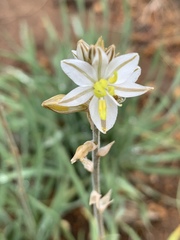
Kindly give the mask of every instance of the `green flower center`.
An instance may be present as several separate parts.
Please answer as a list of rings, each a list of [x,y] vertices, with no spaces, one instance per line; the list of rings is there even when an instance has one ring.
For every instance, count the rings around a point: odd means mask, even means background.
[[[114,72],[114,73],[111,77],[106,80],[107,79],[101,79],[95,83],[93,87],[94,89],[94,94],[98,99],[99,97],[99,105],[98,107],[99,113],[101,120],[106,120],[107,111],[107,107],[106,102],[103,97],[105,97],[108,93],[112,96],[116,95],[115,94],[115,89],[113,85],[117,80],[117,72]]]

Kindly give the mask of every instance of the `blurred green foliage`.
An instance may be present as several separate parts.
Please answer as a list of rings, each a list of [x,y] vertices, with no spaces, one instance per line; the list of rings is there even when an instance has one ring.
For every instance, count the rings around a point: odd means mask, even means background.
[[[96,226],[88,202],[91,187],[90,174],[85,171],[79,163],[72,166],[70,160],[76,148],[84,142],[91,139],[91,131],[85,113],[79,113],[68,115],[61,115],[42,108],[40,103],[50,97],[60,93],[66,93],[73,88],[73,83],[65,75],[60,68],[60,60],[70,57],[70,51],[75,48],[71,28],[76,39],[82,38],[89,43],[95,43],[100,34],[104,37],[106,45],[110,44],[108,40],[109,31],[107,27],[109,19],[109,13],[106,1],[102,1],[103,17],[101,29],[96,29],[94,12],[92,12],[88,27],[84,24],[85,14],[84,1],[76,1],[78,14],[70,17],[67,12],[67,7],[64,2],[60,2],[60,14],[63,27],[63,36],[60,41],[57,32],[48,18],[43,20],[47,33],[43,48],[44,54],[48,63],[44,64],[43,59],[38,57],[38,49],[34,38],[26,24],[22,24],[20,33],[21,39],[21,46],[14,46],[14,52],[2,52],[3,56],[14,60],[15,66],[2,66],[0,76],[0,101],[1,107],[0,145],[0,239],[10,239],[17,240],[36,239],[40,240],[57,239],[75,240],[64,217],[66,214],[79,207],[83,210],[84,219],[89,222],[90,240],[96,239]],[[112,188],[114,202],[105,215],[107,229],[110,235],[109,239],[119,239],[116,234],[121,227],[133,240],[140,239],[134,229],[120,219],[126,209],[126,201],[130,200],[140,204],[139,210],[145,223],[149,222],[145,213],[144,193],[137,189],[135,185],[128,180],[128,174],[134,171],[142,171],[148,174],[179,175],[180,169],[170,167],[171,163],[179,160],[179,144],[174,135],[179,129],[179,117],[178,113],[179,99],[173,99],[173,93],[180,81],[180,71],[175,75],[170,88],[166,92],[162,91],[164,79],[164,65],[159,65],[160,55],[158,51],[153,58],[143,83],[149,81],[156,70],[156,79],[152,79],[156,89],[145,97],[126,100],[119,112],[119,116],[114,128],[102,137],[102,146],[115,139],[115,144],[106,158],[102,160],[102,193]],[[131,26],[131,21],[126,1],[123,1],[123,6],[125,18],[121,33],[121,41],[116,48],[124,53],[130,44]],[[86,230],[81,229],[76,239],[85,239]],[[12,136],[13,142],[8,139],[8,130]],[[18,149],[18,154],[13,153],[13,147]],[[3,124],[7,124],[6,128]]]

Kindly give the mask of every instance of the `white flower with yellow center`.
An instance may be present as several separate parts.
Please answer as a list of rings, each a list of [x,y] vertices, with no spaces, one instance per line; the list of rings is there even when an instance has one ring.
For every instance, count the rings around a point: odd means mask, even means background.
[[[115,57],[110,61],[108,56],[102,48],[98,46],[94,46],[94,53],[92,58],[91,56],[91,64],[85,61],[78,59],[70,59],[61,61],[61,66],[63,70],[71,79],[78,87],[74,89],[66,95],[57,103],[61,106],[71,107],[78,106],[83,104],[88,103],[88,107],[90,115],[92,121],[101,132],[105,133],[112,128],[115,123],[117,116],[119,103],[118,102],[119,97],[126,98],[138,96],[144,93],[153,88],[143,86],[135,83],[141,73],[140,67],[138,67],[139,57],[138,53],[132,53],[119,56]]]

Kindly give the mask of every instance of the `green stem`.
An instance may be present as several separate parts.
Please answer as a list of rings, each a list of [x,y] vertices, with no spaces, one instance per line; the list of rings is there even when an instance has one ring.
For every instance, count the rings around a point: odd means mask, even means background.
[[[92,126],[93,139],[94,143],[98,146],[92,153],[92,159],[94,166],[94,170],[92,173],[92,184],[93,190],[94,190],[100,194],[101,194],[100,191],[100,156],[99,158],[97,154],[99,147],[100,149],[100,133],[96,126],[92,124],[91,126]],[[103,240],[105,235],[104,232],[104,227],[103,216],[101,212],[97,209],[96,204],[94,204],[94,215],[96,219],[98,227],[99,233],[99,240]]]

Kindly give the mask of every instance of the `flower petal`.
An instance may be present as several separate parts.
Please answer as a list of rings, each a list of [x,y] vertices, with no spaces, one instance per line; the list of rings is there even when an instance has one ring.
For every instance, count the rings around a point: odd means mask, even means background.
[[[106,70],[106,78],[108,78],[112,76],[114,72],[117,72],[118,74],[118,78],[117,83],[121,83],[125,81],[132,73],[137,67],[139,60],[139,55],[136,53],[131,53],[123,55],[122,55],[113,59],[109,64]]]
[[[129,83],[126,83],[115,86],[115,94],[121,97],[123,97],[128,98],[138,96],[143,94],[152,89],[153,89],[152,87],[142,86],[142,85],[131,82],[127,82]]]
[[[96,74],[96,73],[92,66],[88,63],[77,59],[69,59],[61,61],[61,66],[63,70],[69,78],[71,78],[77,85],[82,86],[93,86],[91,85],[95,82]]]
[[[118,112],[118,104],[115,100],[114,102],[114,98],[108,95],[105,98],[107,106],[107,112],[106,127],[107,131],[113,127],[117,118]]]
[[[89,87],[78,87],[76,88],[71,91],[66,95],[65,96],[65,97],[61,99],[63,100],[60,100],[58,104],[62,106],[77,106],[87,102],[93,95],[93,92],[91,88]]]
[[[100,79],[105,77],[104,72],[105,74],[105,68],[106,70],[109,61],[108,57],[104,51],[99,47],[97,47],[95,48],[96,52],[94,58],[93,57],[92,65],[96,71],[97,80],[101,80]]]
[[[139,67],[137,67],[133,73],[131,75],[128,80],[130,82],[134,82],[135,83],[139,77],[141,73],[141,68]]]
[[[73,50],[71,51],[75,59],[79,58],[77,56],[77,51],[75,50]]]
[[[100,131],[104,133],[103,129],[102,131],[102,126],[100,117],[98,109],[98,104],[99,100],[98,98],[94,96],[90,102],[89,106],[89,110],[91,118],[93,122]]]
[[[107,112],[107,116],[106,120],[101,120],[100,118],[98,104],[99,104],[99,100],[98,98],[94,96],[90,102],[89,107],[90,115],[93,122],[96,126],[102,133],[107,133],[105,132],[112,128],[116,120],[117,116],[117,106],[115,102],[107,95],[106,97],[105,95],[106,106]]]

